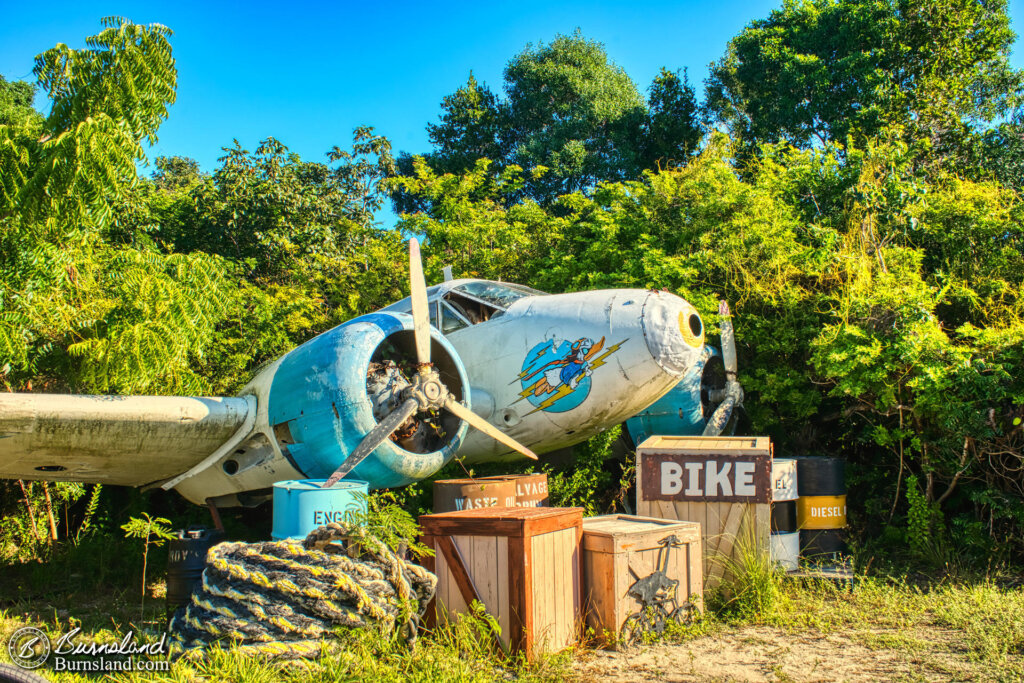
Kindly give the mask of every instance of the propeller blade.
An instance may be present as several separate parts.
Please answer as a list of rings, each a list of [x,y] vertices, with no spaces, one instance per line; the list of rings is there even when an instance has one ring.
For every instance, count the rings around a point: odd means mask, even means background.
[[[530,450],[499,430],[457,401],[452,397],[448,397],[444,407],[471,426],[493,438],[503,444],[534,460],[538,459],[537,455]]]
[[[731,375],[730,379],[735,379],[738,368],[734,332],[729,307],[726,301],[720,301],[719,309],[723,365],[727,375]]]
[[[719,405],[708,421],[702,436],[709,437],[719,436],[727,425],[737,401],[735,397],[730,395],[725,398]]]
[[[400,426],[417,411],[418,403],[415,399],[409,399],[389,414],[374,427],[364,438],[358,446],[326,481],[321,488],[328,488],[342,479],[366,458]]]
[[[422,374],[430,362],[430,345],[429,314],[426,287],[422,266],[419,244],[417,238],[411,238],[409,246],[409,271],[412,311],[417,360]]]

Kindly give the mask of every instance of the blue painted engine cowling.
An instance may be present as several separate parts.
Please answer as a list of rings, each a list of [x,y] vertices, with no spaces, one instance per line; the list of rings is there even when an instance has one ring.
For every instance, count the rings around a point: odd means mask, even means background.
[[[657,401],[641,412],[626,421],[626,428],[635,445],[641,444],[644,440],[653,435],[690,436],[699,435],[703,433],[707,420],[703,413],[701,392],[705,368],[712,357],[721,357],[720,350],[706,345],[702,356],[689,370],[678,383]]]
[[[297,469],[310,479],[328,478],[377,424],[367,392],[367,371],[377,349],[386,339],[396,346],[412,349],[413,320],[409,314],[388,312],[371,314],[354,319],[296,348],[287,355],[276,370],[270,387],[268,416],[283,451]],[[452,435],[442,449],[427,453],[410,452],[388,439],[354,469],[347,478],[368,481],[371,489],[401,486],[430,476],[453,457],[466,434],[467,424],[449,415]],[[469,384],[465,369],[453,346],[432,327],[431,358],[449,391],[469,406]]]

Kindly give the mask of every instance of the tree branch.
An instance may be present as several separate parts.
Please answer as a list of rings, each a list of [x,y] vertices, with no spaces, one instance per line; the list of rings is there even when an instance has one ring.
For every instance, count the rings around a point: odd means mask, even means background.
[[[951,495],[959,480],[966,470],[968,466],[967,461],[970,446],[972,441],[969,437],[965,437],[958,470],[955,474],[945,492],[937,499],[936,504],[939,505]]]

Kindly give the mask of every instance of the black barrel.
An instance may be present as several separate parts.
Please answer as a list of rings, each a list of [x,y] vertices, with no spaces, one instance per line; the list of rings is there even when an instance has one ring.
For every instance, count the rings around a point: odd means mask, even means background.
[[[845,462],[842,458],[827,456],[810,456],[797,459],[797,483],[799,494],[797,506],[797,523],[800,530],[800,541],[801,557],[817,563],[838,560],[847,553],[844,531],[847,522]]]
[[[845,478],[845,460],[839,457],[825,456],[806,456],[797,458],[797,487],[800,496],[838,496],[847,494]]]
[[[791,533],[797,531],[797,503],[794,499],[790,501],[780,501],[771,503],[771,533]]]
[[[848,554],[848,547],[845,540],[845,532],[841,529],[824,529],[820,530],[800,530],[800,537],[801,555],[806,559],[817,562],[824,562],[841,561],[844,556]]]
[[[168,615],[189,602],[192,594],[200,583],[208,549],[223,539],[223,533],[215,529],[209,529],[199,526],[191,526],[187,529],[177,531],[175,537],[168,542],[168,562],[166,598]]]

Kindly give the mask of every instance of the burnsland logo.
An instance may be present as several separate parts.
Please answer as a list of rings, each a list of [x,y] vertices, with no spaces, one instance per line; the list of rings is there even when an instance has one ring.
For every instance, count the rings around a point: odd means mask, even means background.
[[[22,668],[33,669],[40,667],[52,656],[52,666],[55,671],[83,672],[169,671],[171,663],[164,658],[169,650],[166,633],[157,640],[149,642],[137,642],[134,632],[130,631],[117,643],[76,642],[76,638],[80,633],[79,627],[61,636],[53,645],[44,631],[33,627],[25,627],[15,632],[8,641],[8,652],[13,662]]]
[[[44,664],[51,652],[51,646],[48,636],[40,629],[33,627],[24,627],[14,632],[8,642],[8,653],[11,659],[16,665],[25,669],[35,669]]]

